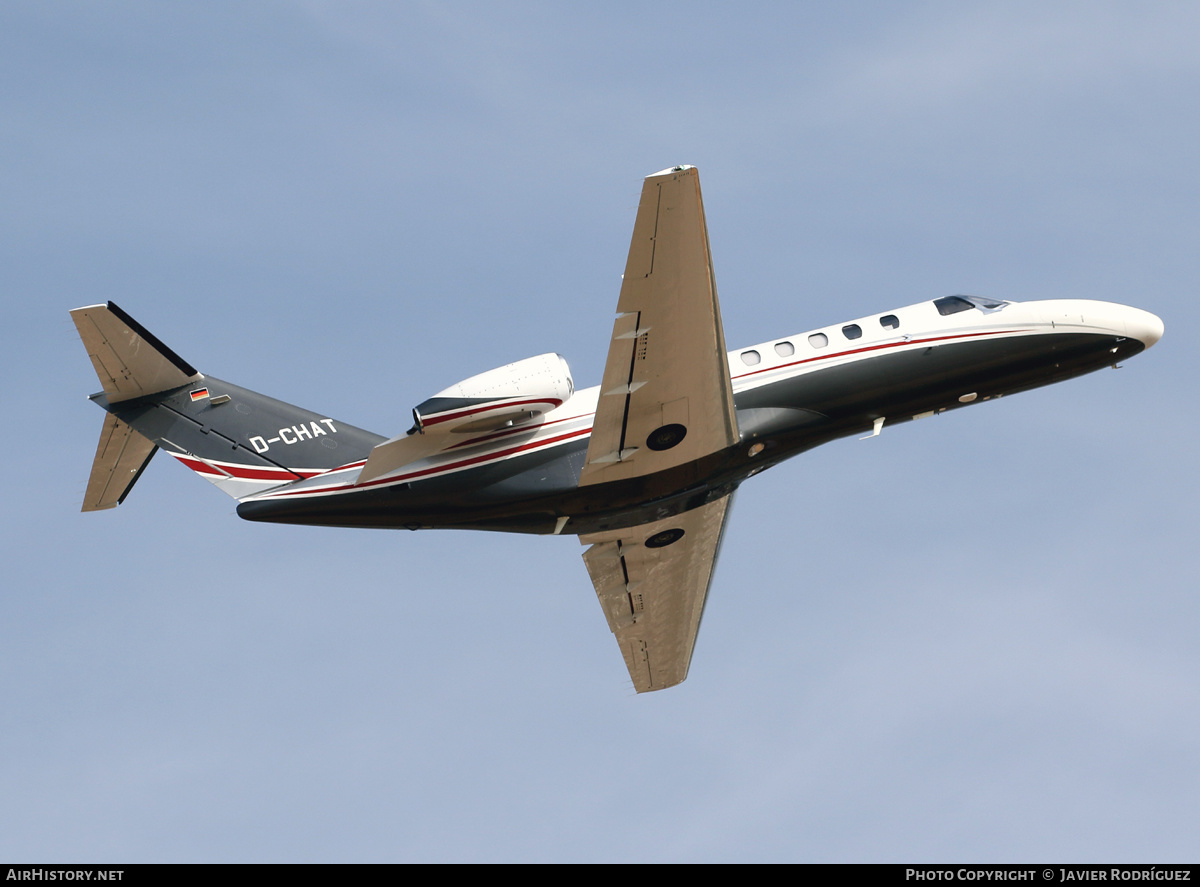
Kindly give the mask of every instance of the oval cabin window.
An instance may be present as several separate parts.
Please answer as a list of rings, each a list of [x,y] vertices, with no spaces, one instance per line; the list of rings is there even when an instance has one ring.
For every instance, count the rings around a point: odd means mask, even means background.
[[[809,344],[814,348],[822,348],[828,346],[828,337],[823,333],[813,333],[808,338]]]
[[[761,355],[756,350],[750,350],[741,353],[741,358],[744,364],[748,366],[754,366],[760,363],[761,359]]]

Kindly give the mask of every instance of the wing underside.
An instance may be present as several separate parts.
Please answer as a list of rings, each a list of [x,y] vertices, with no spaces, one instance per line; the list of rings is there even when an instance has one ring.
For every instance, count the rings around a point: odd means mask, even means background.
[[[642,477],[693,463],[737,443],[738,435],[730,376],[698,176],[694,167],[677,167],[645,178],[623,280],[618,307],[580,487]],[[680,684],[687,675],[729,507],[729,493],[688,512],[626,529],[583,535],[584,559],[611,630],[616,636],[636,691],[640,693]]]
[[[586,462],[580,477],[581,486],[646,475],[685,464],[735,444],[738,438],[731,383],[697,170],[692,167],[680,167],[647,177],[643,185]]]
[[[637,693],[662,689],[681,683],[687,675],[732,497],[732,493],[680,515],[627,529],[580,536],[582,543],[591,545],[583,557],[611,630],[615,634]]]

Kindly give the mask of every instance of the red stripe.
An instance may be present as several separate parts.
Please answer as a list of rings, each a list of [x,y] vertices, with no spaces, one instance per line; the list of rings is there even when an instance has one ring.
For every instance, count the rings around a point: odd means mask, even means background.
[[[552,404],[554,408],[562,404],[561,400],[552,398],[537,398],[523,400],[503,402],[494,402],[488,405],[441,414],[434,414],[432,418],[426,419],[422,416],[421,425],[434,425],[459,418],[463,418],[480,413],[498,409],[531,404]]]
[[[295,473],[301,474],[304,479],[323,476],[355,468],[360,468],[366,464],[365,458],[330,469],[313,471],[303,471],[297,470]]]
[[[731,377],[736,380],[763,373],[776,371],[790,367],[821,360],[827,360],[849,355],[862,353],[885,349],[943,341],[951,339],[963,339],[1003,334],[1031,332],[1027,329],[991,331],[970,334],[958,334],[888,343],[817,356],[745,373]]]
[[[524,432],[540,430],[554,424],[582,419],[595,413],[588,413],[533,425],[519,426],[466,440],[448,447],[445,451],[481,443]]]
[[[424,476],[471,466],[490,460],[498,460],[525,451],[540,448],[591,433],[591,427],[528,443],[497,452],[476,456],[446,465],[437,466],[403,475],[387,477],[366,482],[362,484],[344,484],[332,487],[313,488],[290,491],[281,491],[272,497],[304,495],[347,487],[362,489],[379,485],[401,482]]]
[[[497,452],[469,458],[447,465],[433,467],[408,474],[379,480],[369,481],[361,485],[355,484],[356,487],[364,487],[410,479],[478,464],[485,461],[496,460],[528,450],[539,448],[590,433],[591,428],[588,428],[525,444]]]
[[[211,465],[200,460],[172,454],[185,465],[200,474],[219,477],[231,476],[238,479],[273,480],[285,481],[289,479],[316,477],[327,472],[319,471],[290,470],[270,468],[258,468],[240,465],[216,464]]]

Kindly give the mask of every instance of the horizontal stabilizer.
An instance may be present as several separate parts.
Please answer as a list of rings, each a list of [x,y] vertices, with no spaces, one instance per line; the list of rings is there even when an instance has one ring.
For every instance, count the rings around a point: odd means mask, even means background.
[[[113,508],[123,501],[153,456],[157,448],[155,444],[114,415],[108,414],[105,418],[82,508],[84,512]]]
[[[197,371],[114,303],[84,307],[70,312],[109,402],[114,403],[174,389],[201,378]]]

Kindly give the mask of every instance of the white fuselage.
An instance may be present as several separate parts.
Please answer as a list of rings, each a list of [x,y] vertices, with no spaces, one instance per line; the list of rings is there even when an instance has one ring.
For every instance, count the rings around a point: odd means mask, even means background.
[[[955,344],[1069,334],[1135,339],[1148,348],[1163,335],[1163,321],[1149,312],[1119,304],[1087,300],[1051,300],[1020,303],[999,301],[993,309],[976,307],[943,315],[932,300],[728,352],[728,361],[735,396],[848,364],[867,364],[885,356]],[[598,386],[577,391],[566,402],[531,422],[484,434],[466,435],[450,449],[404,466],[367,484],[356,483],[362,460],[281,487],[271,479],[245,479],[255,494],[245,498],[261,500],[340,496],[372,489],[395,487],[485,468],[552,448],[579,444],[588,438],[600,391]]]

